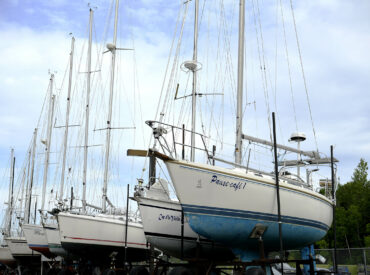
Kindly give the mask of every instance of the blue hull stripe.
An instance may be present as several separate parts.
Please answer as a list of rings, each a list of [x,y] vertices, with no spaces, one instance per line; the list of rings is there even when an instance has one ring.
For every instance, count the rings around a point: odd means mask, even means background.
[[[229,209],[212,207],[200,206],[194,205],[182,204],[182,208],[186,214],[196,214],[228,217],[233,218],[246,219],[261,220],[273,222],[278,222],[278,216],[274,214],[269,214],[267,213],[238,210]],[[283,216],[282,214],[281,218],[283,223],[288,223],[298,225],[308,226],[320,229],[326,231],[330,228],[325,224],[317,221],[288,216]]]

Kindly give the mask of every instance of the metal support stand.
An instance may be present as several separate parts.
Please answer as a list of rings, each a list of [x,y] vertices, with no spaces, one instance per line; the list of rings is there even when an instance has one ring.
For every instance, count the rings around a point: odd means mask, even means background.
[[[280,199],[279,179],[278,166],[277,152],[276,131],[275,116],[275,112],[272,113],[273,127],[274,148],[274,152],[275,172],[275,178],[277,195],[278,219],[279,230],[280,250],[280,257],[281,261],[285,260],[284,259],[283,249],[282,232],[281,210]],[[281,263],[281,269],[283,273],[283,263],[282,261]]]
[[[185,126],[183,123],[182,128],[182,160],[186,159],[185,158]]]
[[[40,274],[43,275],[44,273],[44,264],[42,260],[42,257],[40,257],[41,266],[40,269]]]
[[[150,153],[149,156],[150,165],[149,166],[149,186],[151,186],[155,183],[156,177],[156,158],[154,154],[152,153]]]
[[[185,258],[184,257],[184,213],[182,209],[181,211],[181,259]]]
[[[368,275],[367,268],[367,264],[366,253],[366,249],[363,249],[363,253],[364,265],[364,271],[365,275]]]
[[[126,214],[125,231],[125,246],[124,259],[124,263],[126,269],[127,255],[127,246],[128,230],[128,218],[129,202],[129,183],[127,186],[127,197],[126,210]]]
[[[336,210],[335,191],[335,185],[336,179],[335,181],[334,162],[333,151],[333,147],[332,144],[330,148],[331,154],[331,172],[332,190],[333,210],[333,223],[334,243],[334,271],[336,275],[338,271],[337,258],[337,246],[336,227]]]
[[[310,270],[310,275],[315,275],[315,273],[314,262],[312,257],[310,254],[310,264],[309,262]]]
[[[70,207],[71,211],[73,208],[73,202],[74,198],[73,187],[71,187],[71,192]]]
[[[264,245],[263,240],[262,235],[261,235],[258,240],[259,251],[260,255],[260,260],[262,261],[266,260],[265,259]],[[264,265],[261,266],[263,270],[265,273],[266,275],[266,265],[262,264]]]
[[[212,162],[213,167],[215,165],[215,161],[216,147],[217,146],[213,145],[212,156],[213,154]]]
[[[155,255],[154,252],[154,248],[151,244],[150,246],[149,253],[150,254],[149,261],[149,270],[150,274],[153,274],[154,270],[155,266],[154,268],[154,259]]]

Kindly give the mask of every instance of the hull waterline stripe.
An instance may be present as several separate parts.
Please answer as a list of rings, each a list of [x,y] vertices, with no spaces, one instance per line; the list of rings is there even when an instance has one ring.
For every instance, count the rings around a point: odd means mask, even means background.
[[[125,242],[123,241],[104,240],[98,239],[86,238],[74,237],[64,236],[64,238],[67,238],[75,240],[81,240],[92,241],[103,242],[120,243],[125,244]],[[127,244],[140,245],[144,246],[148,245],[146,243],[144,244],[141,243],[127,242]]]
[[[10,239],[11,243],[17,244],[21,244],[26,243],[26,240],[11,240]]]
[[[144,235],[157,237],[170,238],[180,240],[181,240],[181,235],[166,234],[151,232],[143,232],[146,234]],[[199,238],[189,237],[184,236],[183,239],[186,240],[193,241],[197,241],[198,239]],[[199,241],[205,243],[211,243],[213,242],[207,239],[200,238]]]

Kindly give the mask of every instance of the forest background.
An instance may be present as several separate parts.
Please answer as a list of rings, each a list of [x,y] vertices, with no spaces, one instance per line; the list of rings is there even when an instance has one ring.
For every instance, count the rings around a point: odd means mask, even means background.
[[[339,248],[349,248],[370,247],[370,182],[368,178],[368,163],[362,158],[354,171],[351,181],[337,187],[336,196],[336,224],[337,246]],[[316,243],[317,248],[334,248],[334,236],[333,225],[328,232],[324,239]]]

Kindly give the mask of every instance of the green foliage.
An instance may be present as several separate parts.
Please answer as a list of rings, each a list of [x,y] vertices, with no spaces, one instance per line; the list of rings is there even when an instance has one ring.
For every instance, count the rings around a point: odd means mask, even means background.
[[[365,245],[365,247],[370,247],[370,224],[369,222],[366,226],[366,235],[364,239]]]
[[[368,179],[368,163],[362,158],[355,169],[351,181],[344,185],[339,185],[336,194],[337,203],[336,212],[337,234],[337,247],[355,247],[370,246],[370,182]],[[329,245],[324,248],[332,248],[334,245],[333,239],[334,239],[333,229],[331,228],[325,238],[315,245],[323,249],[325,244]]]
[[[364,240],[365,246],[366,247],[370,247],[370,236],[365,236]]]
[[[326,239],[323,239],[317,242],[316,243],[316,247],[319,249],[324,249],[328,247],[328,243],[327,243]]]

